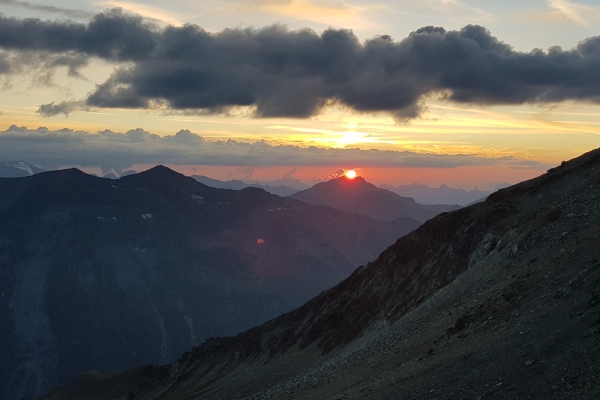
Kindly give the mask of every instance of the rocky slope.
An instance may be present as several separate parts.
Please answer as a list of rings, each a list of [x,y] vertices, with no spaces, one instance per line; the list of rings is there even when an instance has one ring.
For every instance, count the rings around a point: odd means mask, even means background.
[[[456,205],[424,205],[416,203],[414,199],[407,197],[402,197],[388,190],[379,188],[360,177],[351,179],[344,176],[317,184],[310,188],[294,194],[289,197],[314,205],[325,205],[349,213],[360,213],[376,219],[387,221],[402,217],[409,217],[424,222],[440,213],[455,210],[461,207]]]
[[[600,391],[600,149],[558,166],[541,177],[498,191],[484,202],[434,218],[398,241],[368,265],[355,271],[348,279],[293,311],[234,337],[213,339],[187,353],[174,364],[157,367],[150,366],[113,375],[90,373],[47,398],[54,399],[302,399],[599,399]]]
[[[232,335],[290,310],[345,278],[358,266],[375,257],[399,236],[413,230],[419,223],[410,219],[382,222],[359,215],[349,215],[324,207],[316,207],[251,188],[238,191],[213,189],[162,166],[117,180],[97,178],[75,170],[53,171],[22,178],[0,179],[0,355],[0,393],[3,399],[17,399],[38,395],[91,369],[116,371],[142,364],[170,362],[187,350],[212,336]]]

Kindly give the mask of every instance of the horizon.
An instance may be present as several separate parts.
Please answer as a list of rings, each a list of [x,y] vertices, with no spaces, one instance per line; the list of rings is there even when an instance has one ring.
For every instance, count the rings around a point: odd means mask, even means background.
[[[314,175],[312,179],[302,180],[292,176],[293,169],[285,175],[279,175],[274,177],[264,176],[260,179],[255,179],[248,175],[236,178],[229,173],[223,177],[223,172],[209,175],[202,174],[197,167],[190,167],[192,172],[184,167],[171,165],[156,164],[152,165],[136,166],[137,168],[118,172],[114,170],[105,171],[100,168],[73,166],[62,167],[54,169],[42,169],[43,172],[62,170],[73,168],[92,176],[110,179],[118,179],[136,173],[141,173],[162,165],[187,177],[202,177],[222,182],[241,182],[248,185],[260,185],[275,186],[279,185],[300,191],[307,189],[317,184],[337,179],[361,179],[378,187],[390,186],[396,188],[415,186],[437,189],[446,188],[454,190],[464,190],[468,192],[479,191],[490,192],[512,185],[506,182],[493,182],[487,187],[481,187],[475,186],[471,188],[457,187],[450,186],[443,182],[438,185],[429,185],[419,182],[406,183],[394,185],[385,180],[377,182],[366,179],[360,172],[361,168],[353,169],[341,168],[325,177],[318,180]],[[39,168],[39,165],[34,165],[24,160],[0,160],[0,164],[7,163],[25,163]],[[347,176],[348,171],[353,171],[357,174],[352,177]],[[16,167],[31,173],[30,168]]]
[[[133,2],[107,1],[39,0],[35,2],[4,0],[0,27],[0,160],[20,159],[48,170],[73,166],[101,175],[162,164],[187,175],[199,174],[222,180],[270,181],[286,176],[306,182],[320,182],[339,169],[357,169],[370,183],[399,186],[417,183],[429,186],[488,190],[501,183],[514,184],[538,176],[560,163],[600,146],[600,87],[594,77],[600,66],[599,5],[565,0],[534,1],[527,4],[478,1],[381,2],[375,5],[363,0],[339,1],[214,0],[204,5],[182,0],[164,4],[151,0]]]

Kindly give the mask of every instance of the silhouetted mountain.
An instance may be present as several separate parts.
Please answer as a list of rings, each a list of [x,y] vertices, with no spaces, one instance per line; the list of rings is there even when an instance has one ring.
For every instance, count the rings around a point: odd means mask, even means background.
[[[200,175],[192,175],[191,177],[197,181],[211,187],[225,189],[240,190],[249,187],[253,187],[260,188],[268,192],[282,197],[286,197],[298,192],[298,190],[282,185],[274,186],[255,183],[248,183],[238,180],[221,181],[219,180]]]
[[[289,177],[279,178],[274,180],[262,182],[252,181],[247,182],[250,183],[259,183],[275,187],[280,186],[284,186],[289,187],[298,191],[308,189],[311,185],[305,183],[298,179]]]
[[[375,261],[356,270],[348,279],[291,312],[234,337],[211,339],[168,366],[140,368],[113,375],[86,374],[71,385],[53,393],[48,399],[109,399],[128,396],[132,399],[354,399],[600,399],[600,192],[600,150],[595,150],[549,171],[541,177],[495,192],[484,202],[433,218],[383,252]]]
[[[415,220],[382,222],[360,215],[350,215],[325,207],[317,207],[252,188],[236,191],[211,188],[160,165],[147,171],[116,180],[94,177],[75,169],[47,172],[23,178],[0,179],[0,351],[0,386],[3,399],[18,399],[40,394],[56,384],[63,383],[90,369],[115,371],[141,364],[169,362],[183,352],[212,336],[231,335],[293,309],[315,295],[339,282],[401,236],[419,226]]]
[[[434,188],[421,184],[415,183],[410,185],[395,186],[387,184],[380,185],[380,188],[389,190],[401,196],[413,198],[417,203],[424,204],[457,204],[463,206],[468,205],[487,196],[494,191],[479,190],[477,187],[470,191],[460,188],[451,188],[442,183],[439,188]]]
[[[291,198],[315,205],[325,205],[349,213],[361,213],[376,219],[387,221],[402,217],[409,217],[423,222],[442,212],[455,210],[461,207],[454,205],[424,205],[416,203],[413,198],[402,197],[385,189],[381,189],[359,177],[352,179],[341,177],[324,182],[319,183],[310,188],[290,196]]]
[[[0,178],[12,178],[29,176],[35,174],[45,171],[25,162],[21,161],[2,161],[0,164]]]

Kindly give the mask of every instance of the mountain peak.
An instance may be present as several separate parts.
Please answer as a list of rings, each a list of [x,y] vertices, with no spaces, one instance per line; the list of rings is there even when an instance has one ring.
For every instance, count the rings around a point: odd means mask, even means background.
[[[368,182],[362,177],[358,176],[352,179],[344,176],[319,183],[308,189],[305,191],[314,191],[318,190],[347,192],[354,194],[367,191],[376,191],[381,190],[374,185]]]
[[[358,177],[351,179],[344,176],[319,183],[308,189],[298,192],[290,197],[314,205],[327,205],[331,206],[331,203],[337,203],[349,197],[360,193],[372,191],[382,191],[374,185],[369,183],[363,177]]]
[[[159,177],[160,176],[186,176],[169,168],[163,165],[156,165],[156,166],[149,169],[138,174],[141,175],[146,175]]]

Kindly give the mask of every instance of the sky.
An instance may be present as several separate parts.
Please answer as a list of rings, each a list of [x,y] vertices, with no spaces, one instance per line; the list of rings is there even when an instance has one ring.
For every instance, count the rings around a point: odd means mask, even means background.
[[[562,0],[501,1],[417,0],[392,1],[336,0],[179,0],[163,1],[63,0],[0,0],[0,160],[23,160],[47,169],[74,167],[97,173],[141,170],[160,163],[187,174],[203,174],[219,179],[269,180],[288,177],[316,183],[340,168],[355,169],[371,183],[400,185],[416,182],[429,185],[489,189],[502,182],[515,183],[539,175],[563,161],[600,146],[600,3]]]

